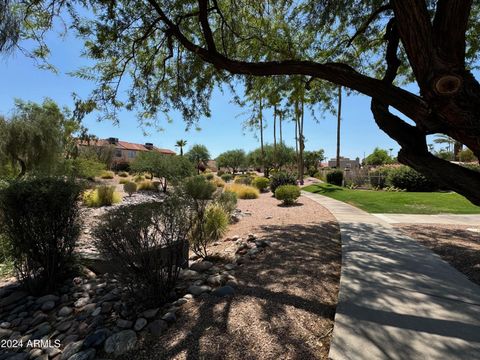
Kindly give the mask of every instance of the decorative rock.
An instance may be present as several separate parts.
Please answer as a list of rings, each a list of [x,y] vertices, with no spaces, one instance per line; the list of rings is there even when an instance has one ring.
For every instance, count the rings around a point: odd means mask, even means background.
[[[268,247],[270,246],[270,242],[267,240],[256,240],[255,243],[257,247],[262,248]]]
[[[207,280],[207,283],[210,285],[215,286],[219,286],[223,284],[224,279],[222,275],[212,275],[214,276],[210,276]]]
[[[203,293],[206,292],[211,291],[211,287],[206,285],[198,286],[192,285],[188,287],[187,291],[190,293],[194,296],[198,296]]]
[[[155,320],[147,326],[148,329],[151,334],[155,336],[160,336],[168,327],[167,323],[163,320]]]
[[[84,347],[88,348],[93,347],[98,347],[104,343],[107,338],[110,334],[110,333],[108,329],[103,328],[97,330],[93,333],[87,336],[84,341]]]
[[[77,353],[68,358],[68,360],[91,360],[95,358],[96,351],[95,350],[95,349],[86,349],[88,350],[84,350]]]
[[[33,332],[32,338],[37,339],[42,337],[47,334],[51,331],[51,327],[49,323],[45,322],[45,323],[40,324],[34,333]]]
[[[99,315],[101,313],[102,309],[101,307],[97,307],[92,313],[91,316],[95,317]]]
[[[172,312],[167,312],[167,313],[163,315],[161,319],[169,323],[172,323],[176,321],[176,317],[175,312],[170,311]]]
[[[48,311],[52,310],[55,306],[55,302],[53,301],[47,301],[42,304],[41,309],[43,311]]]
[[[1,323],[0,324],[0,328],[7,329],[11,327],[11,323],[9,322],[3,322]]]
[[[34,318],[29,325],[32,327],[37,325],[47,320],[48,318],[48,316],[47,315],[43,313],[39,313]],[[25,319],[24,322],[27,320],[29,320],[30,319]]]
[[[213,295],[218,297],[233,296],[235,292],[235,290],[230,286],[224,286],[220,288],[219,288],[212,292]]]
[[[144,311],[142,315],[147,319],[149,319],[154,318],[157,314],[159,310],[159,308],[153,308],[155,309],[151,309]]]
[[[33,349],[29,352],[30,356],[30,358],[37,358],[41,356],[42,354],[42,350],[37,348],[34,349]]]
[[[26,297],[27,295],[25,292],[21,291],[14,291],[14,292],[9,295],[10,296],[5,297],[0,300],[0,308],[7,307],[7,306],[18,302]]]
[[[61,350],[56,347],[46,347],[45,350],[45,354],[51,358],[53,358],[57,355],[61,353]]]
[[[197,262],[191,265],[190,268],[191,270],[199,272],[203,272],[210,269],[213,265],[213,263],[208,261],[200,261],[202,262]]]
[[[72,325],[74,323],[71,321],[65,321],[67,322],[63,322],[56,326],[56,329],[61,332],[67,331]]]
[[[81,341],[75,341],[70,343],[66,346],[65,347],[62,354],[60,358],[60,360],[66,360],[70,358],[73,355],[79,352],[81,349],[83,345],[83,340],[79,340]]]
[[[8,360],[27,360],[29,358],[29,354],[27,353],[19,353],[12,356],[8,357]]]
[[[104,302],[101,307],[101,312],[105,314],[105,313],[109,313],[112,309],[113,305],[111,302]]]
[[[47,295],[46,295],[39,298],[34,302],[37,304],[42,304],[46,302],[53,301],[54,303],[58,301],[59,299],[59,297],[55,295],[51,294]]]
[[[122,319],[118,319],[116,323],[116,326],[123,329],[128,329],[132,327],[133,322],[128,320]]]
[[[94,310],[95,312],[96,304],[92,303],[85,305],[83,309],[82,310],[83,312],[87,314],[91,314]]]
[[[228,263],[230,264],[227,264],[223,267],[228,271],[233,270],[237,268],[237,265],[232,263]]]
[[[12,330],[0,328],[0,339],[8,338],[12,333],[13,332]]]
[[[60,310],[59,309],[58,316],[64,317],[70,315],[73,311],[73,309],[67,306],[63,306]]]
[[[190,300],[193,298],[193,295],[191,294],[186,294],[182,297],[185,299]]]
[[[75,307],[78,308],[85,306],[89,301],[90,299],[87,297],[82,297],[78,299],[74,304]]]
[[[247,240],[248,241],[255,241],[253,240],[257,239],[257,235],[252,233],[250,233],[249,235],[248,233]]]
[[[177,300],[173,303],[175,306],[180,306],[188,302],[188,300],[184,298],[181,298]]]
[[[180,273],[180,278],[187,280],[196,280],[203,277],[203,276],[196,271],[189,269],[182,269]]]
[[[130,350],[133,349],[137,341],[137,336],[134,330],[123,330],[109,337],[105,342],[104,348],[105,352],[109,354],[113,353],[114,357],[121,355]]]
[[[143,329],[146,325],[147,324],[147,320],[144,318],[138,318],[135,323],[134,325],[134,329],[135,331],[139,331]]]
[[[261,251],[257,248],[253,248],[249,250],[248,250],[247,254],[251,257],[256,255]]]

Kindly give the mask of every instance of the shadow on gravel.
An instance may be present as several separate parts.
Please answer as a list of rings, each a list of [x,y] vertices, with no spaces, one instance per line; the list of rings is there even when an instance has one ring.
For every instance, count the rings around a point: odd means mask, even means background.
[[[296,359],[327,359],[338,293],[341,262],[341,250],[338,225],[335,221],[309,225],[261,226],[267,235],[261,235],[262,239],[271,241],[272,245],[254,259],[238,267],[235,275],[239,281],[234,297],[216,298],[211,295],[205,295],[195,300],[198,304],[184,308],[176,324],[163,336],[145,343],[141,350],[124,357],[131,359]]]

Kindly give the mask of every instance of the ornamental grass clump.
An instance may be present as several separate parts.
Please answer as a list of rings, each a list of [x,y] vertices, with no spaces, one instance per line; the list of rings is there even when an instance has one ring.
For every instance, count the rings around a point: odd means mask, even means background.
[[[246,185],[242,184],[229,184],[225,186],[225,190],[227,190],[235,193],[239,199],[255,199],[259,197],[259,190],[251,186]]]
[[[124,184],[124,191],[130,196],[137,191],[137,184],[134,182],[129,181]]]
[[[85,191],[83,195],[83,202],[86,206],[91,207],[95,207],[110,206],[116,203],[122,202],[121,195],[115,190],[115,186],[100,185],[95,189]]]
[[[100,175],[101,178],[104,179],[113,179],[115,175],[113,171],[102,171]]]

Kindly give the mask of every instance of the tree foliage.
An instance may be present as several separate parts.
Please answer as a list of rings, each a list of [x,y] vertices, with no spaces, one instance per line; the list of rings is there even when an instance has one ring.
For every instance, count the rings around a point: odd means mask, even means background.
[[[246,165],[246,156],[245,151],[240,149],[230,150],[220,154],[216,160],[218,169],[222,167],[231,169],[234,175],[237,171],[237,170]]]
[[[388,164],[395,162],[389,154],[387,150],[381,149],[377,147],[376,147],[372,153],[368,155],[365,159],[365,164],[367,165],[371,165],[376,166]]]
[[[205,168],[210,158],[210,154],[206,146],[198,144],[194,144],[189,150],[186,154],[187,158],[192,162],[197,169],[197,173],[199,173],[202,166]]]

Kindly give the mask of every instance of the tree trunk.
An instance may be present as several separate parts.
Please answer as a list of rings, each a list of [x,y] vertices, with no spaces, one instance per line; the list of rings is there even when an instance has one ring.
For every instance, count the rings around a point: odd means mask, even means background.
[[[282,130],[282,126],[283,114],[281,111],[279,114],[279,136],[280,144],[283,144]]]
[[[455,141],[454,146],[454,159],[455,161],[459,161],[459,154],[462,150],[463,148],[463,144],[457,141]]]
[[[299,117],[299,165],[299,179],[300,185],[304,185],[304,160],[303,155],[305,146],[304,143],[304,130],[303,132],[304,124],[304,98],[303,94],[302,94],[300,114]]]
[[[277,150],[276,135],[276,125],[277,111],[277,107],[275,103],[274,108],[273,127],[273,133],[274,149],[273,158],[273,162],[275,165],[276,168],[276,154]]]
[[[265,155],[264,151],[263,132],[263,108],[262,99],[260,96],[259,103],[259,118],[260,134],[261,150],[261,154],[262,160],[261,158],[262,167],[262,171],[264,171],[265,165]]]
[[[183,148],[181,145],[180,150],[180,156],[183,156]]]
[[[336,155],[336,168],[339,169],[340,167],[340,140],[341,120],[341,116],[342,96],[342,89],[340,85],[338,88],[338,100],[337,121],[337,134]]]
[[[18,157],[17,156],[17,160],[20,166],[21,170],[18,176],[17,175],[17,179],[20,179],[25,175],[26,171],[26,165],[24,160]]]

